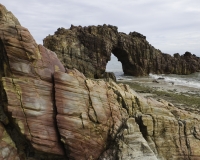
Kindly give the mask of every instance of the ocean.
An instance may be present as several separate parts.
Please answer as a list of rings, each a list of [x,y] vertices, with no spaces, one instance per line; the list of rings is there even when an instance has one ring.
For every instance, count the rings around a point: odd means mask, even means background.
[[[149,78],[153,79],[157,79],[159,78],[164,80],[162,81],[165,81],[169,83],[173,83],[173,85],[183,86],[185,87],[189,87],[197,89],[200,89],[200,72],[199,72],[188,75],[184,75],[168,74],[164,74],[160,75],[152,74],[150,72],[149,76],[146,76],[142,77],[144,79],[149,79]],[[124,75],[124,74],[122,70],[122,66],[121,62],[118,61],[117,57],[115,57],[112,53],[111,57],[111,61],[109,61],[106,67],[106,71],[113,72],[114,72],[115,75],[117,79],[118,80],[122,79],[131,81],[136,80],[137,80],[138,77]],[[141,76],[140,78],[141,80]]]

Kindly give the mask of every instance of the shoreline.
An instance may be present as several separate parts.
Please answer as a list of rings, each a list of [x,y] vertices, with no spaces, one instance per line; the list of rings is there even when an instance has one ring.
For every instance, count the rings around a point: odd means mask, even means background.
[[[200,89],[185,86],[177,85],[172,84],[174,83],[164,81],[163,79],[156,79],[149,77],[139,77],[129,80],[123,79],[119,79],[118,78],[117,83],[122,83],[127,84],[135,91],[146,98],[153,98],[157,100],[162,100],[162,99],[169,102],[176,107],[182,109],[190,111],[196,113],[200,114]]]

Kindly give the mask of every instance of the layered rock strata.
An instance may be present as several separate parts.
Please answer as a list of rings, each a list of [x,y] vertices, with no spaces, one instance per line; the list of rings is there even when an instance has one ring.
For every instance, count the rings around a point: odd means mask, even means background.
[[[193,55],[189,52],[187,52],[183,55],[176,54],[173,56],[163,53],[159,50],[150,45],[145,36],[139,33],[135,32],[131,32],[128,34],[123,33],[118,31],[117,27],[109,25],[105,25],[101,26],[91,26],[85,27],[77,26],[71,26],[70,29],[59,28],[54,35],[47,36],[44,40],[44,46],[57,53],[58,57],[66,68],[75,68],[86,75],[86,77],[95,78],[100,78],[104,77],[105,73],[106,66],[111,57],[111,52],[119,59],[117,60],[121,62],[124,74],[136,76],[140,76],[147,75],[150,73],[154,73],[161,74],[165,73],[182,74],[189,74],[200,70],[200,58]]]
[[[43,152],[45,157],[49,154],[62,155],[63,157],[64,153],[58,134],[56,121],[54,91],[52,74],[57,70],[65,71],[64,67],[57,58],[56,54],[37,44],[27,29],[21,26],[18,22],[15,17],[2,6],[1,7],[0,43],[1,85],[1,111],[2,109],[7,117],[3,118],[5,125],[11,125],[15,128],[15,132],[11,128],[9,131],[18,148],[21,152],[26,152],[26,154],[34,154],[37,158],[37,154],[33,151],[36,149],[38,151]],[[23,142],[18,142],[18,139],[23,139]],[[40,158],[43,154],[38,153]]]
[[[171,104],[163,100],[157,101],[150,98],[145,98],[140,96],[126,85],[122,84],[117,85],[114,81],[106,82],[103,80],[92,80],[87,78],[77,70],[65,69],[57,57],[55,53],[37,44],[26,28],[22,27],[13,15],[6,10],[4,6],[0,5],[1,20],[0,27],[0,159],[16,160],[21,159],[38,160],[47,159],[54,160],[75,159],[79,160],[96,159],[103,160],[108,159],[112,160],[119,159],[124,160],[130,159],[141,160],[145,159],[154,160],[158,159],[169,160],[175,160],[184,159],[189,160],[200,159],[200,128],[199,124],[200,120],[199,115],[178,109]]]

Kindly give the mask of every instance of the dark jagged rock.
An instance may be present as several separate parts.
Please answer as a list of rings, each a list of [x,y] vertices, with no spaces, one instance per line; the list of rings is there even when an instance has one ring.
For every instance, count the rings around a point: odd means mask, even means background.
[[[116,78],[113,72],[105,72],[103,75],[103,76],[105,79],[105,80],[109,81],[109,77],[110,78],[116,82]]]
[[[54,35],[48,36],[44,39],[44,46],[57,53],[59,58],[65,67],[71,68],[75,68],[84,73],[87,77],[98,78],[103,78],[107,62],[111,59],[111,52],[115,55],[122,64],[123,72],[128,75],[141,76],[151,73],[164,74],[162,73],[185,74],[189,74],[200,70],[200,58],[197,57],[188,52],[181,56],[179,54],[175,54],[174,57],[168,54],[164,54],[159,50],[150,45],[146,39],[146,37],[139,33],[135,32],[130,32],[128,35],[124,33],[118,32],[117,27],[109,25],[105,25],[100,26],[77,27],[73,26],[69,29],[60,28],[56,31]]]

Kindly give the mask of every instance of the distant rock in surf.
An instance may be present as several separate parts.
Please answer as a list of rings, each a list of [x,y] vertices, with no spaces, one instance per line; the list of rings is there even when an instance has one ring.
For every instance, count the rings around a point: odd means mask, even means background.
[[[173,86],[174,84],[174,82],[168,82],[171,83]]]
[[[158,81],[154,79],[152,82],[156,83],[160,83]]]

